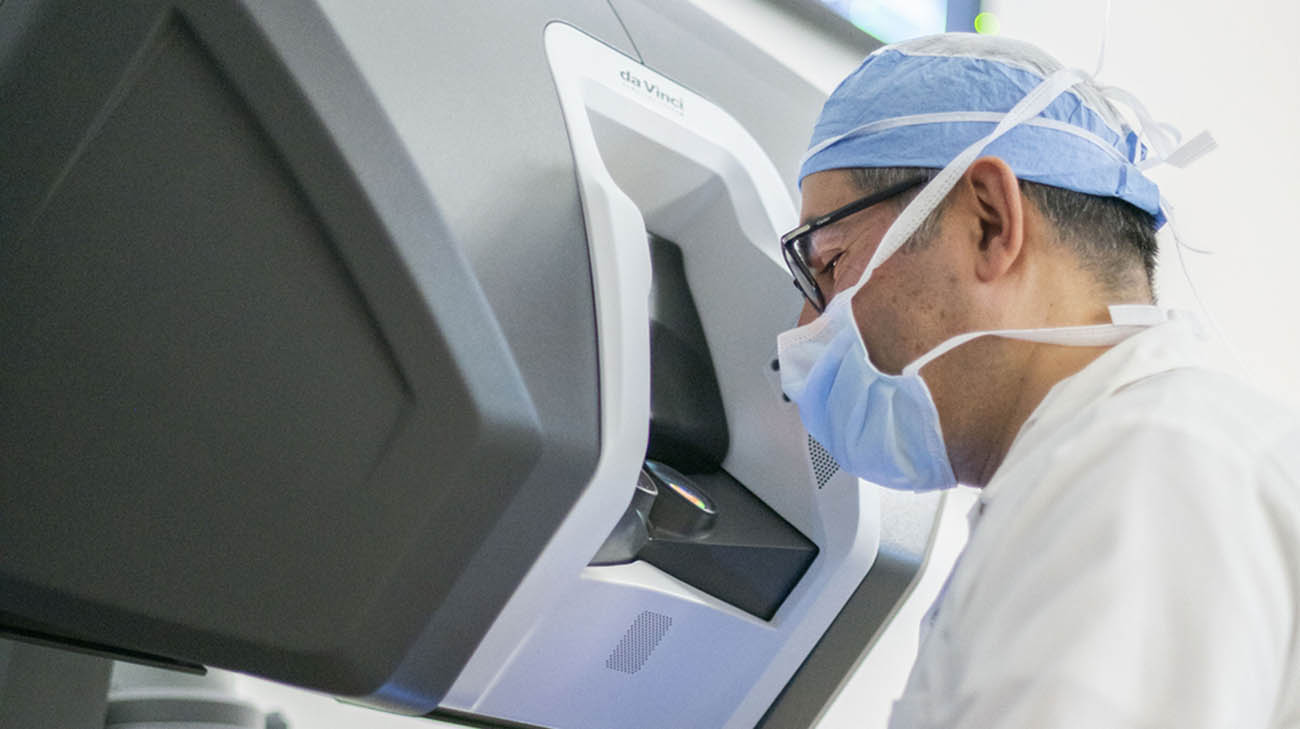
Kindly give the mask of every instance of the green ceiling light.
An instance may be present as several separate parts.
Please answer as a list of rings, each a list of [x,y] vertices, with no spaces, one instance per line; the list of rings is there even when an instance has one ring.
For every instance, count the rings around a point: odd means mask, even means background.
[[[974,30],[978,33],[984,35],[997,35],[1000,31],[1000,22],[998,18],[995,14],[988,12],[981,12],[974,18]]]

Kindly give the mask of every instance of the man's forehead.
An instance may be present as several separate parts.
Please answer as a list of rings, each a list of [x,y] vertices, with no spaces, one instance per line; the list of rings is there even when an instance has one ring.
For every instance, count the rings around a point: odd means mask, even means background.
[[[812,219],[832,211],[861,197],[863,193],[854,182],[851,173],[846,169],[832,169],[812,173],[803,178],[801,185],[802,198],[801,211],[801,223],[805,223]]]

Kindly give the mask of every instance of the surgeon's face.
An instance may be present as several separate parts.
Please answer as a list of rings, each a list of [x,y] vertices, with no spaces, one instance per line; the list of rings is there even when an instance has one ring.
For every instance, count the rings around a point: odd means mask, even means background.
[[[943,293],[944,282],[951,280],[954,262],[946,259],[941,233],[936,240],[916,246],[909,245],[894,254],[874,272],[869,282],[854,296],[853,311],[865,344],[874,364],[885,373],[896,373],[944,338],[954,322]],[[901,209],[897,202],[888,201],[850,216],[819,231],[813,243],[811,263],[827,300],[858,282],[880,242]],[[828,170],[809,175],[802,182],[802,220],[811,219],[852,202],[874,191],[863,191],[854,184],[847,170]],[[813,320],[818,314],[806,303],[799,324]]]

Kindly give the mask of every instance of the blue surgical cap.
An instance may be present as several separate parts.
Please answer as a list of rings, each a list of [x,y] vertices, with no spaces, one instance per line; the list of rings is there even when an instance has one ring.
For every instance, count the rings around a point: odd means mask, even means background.
[[[816,124],[808,152],[801,165],[799,178],[828,169],[864,167],[913,167],[942,168],[968,146],[991,132],[1005,113],[1061,65],[1034,46],[1018,41],[965,34],[945,34],[887,46],[873,53],[831,93]],[[984,153],[1003,159],[1020,179],[1090,194],[1120,198],[1155,216],[1158,227],[1164,222],[1159,189],[1136,165],[1148,156],[1146,148],[1103,95],[1104,90],[1088,82],[1063,93],[1035,117],[1025,121],[991,143]]]

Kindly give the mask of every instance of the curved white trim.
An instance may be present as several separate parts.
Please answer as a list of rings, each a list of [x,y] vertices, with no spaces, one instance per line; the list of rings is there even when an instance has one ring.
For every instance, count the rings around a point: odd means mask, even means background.
[[[783,688],[862,580],[876,556],[880,531],[878,494],[841,471],[819,490],[796,411],[770,392],[763,372],[771,340],[795,310],[764,291],[786,291],[786,274],[775,244],[780,231],[796,223],[795,209],[780,176],[759,145],[735,119],[710,102],[570,26],[554,22],[545,30],[545,43],[571,142],[588,230],[599,333],[602,454],[590,485],[502,612],[441,705],[525,723],[595,729],[616,723],[627,728],[704,725],[726,729],[751,728]],[[649,266],[645,218],[656,220],[656,232],[679,238],[688,266],[700,265],[709,277],[725,269],[776,313],[736,310],[740,294],[692,281],[714,356],[733,433],[725,468],[816,542],[820,553],[771,620],[763,621],[642,563],[595,568],[585,566],[626,506],[646,445],[649,390],[648,313]],[[646,610],[673,617],[673,632],[636,679],[607,669],[603,662],[632,620]],[[704,692],[695,689],[728,675],[727,686]],[[681,698],[665,706],[664,691]],[[656,187],[660,170],[670,188]],[[678,233],[657,227],[681,224]]]

